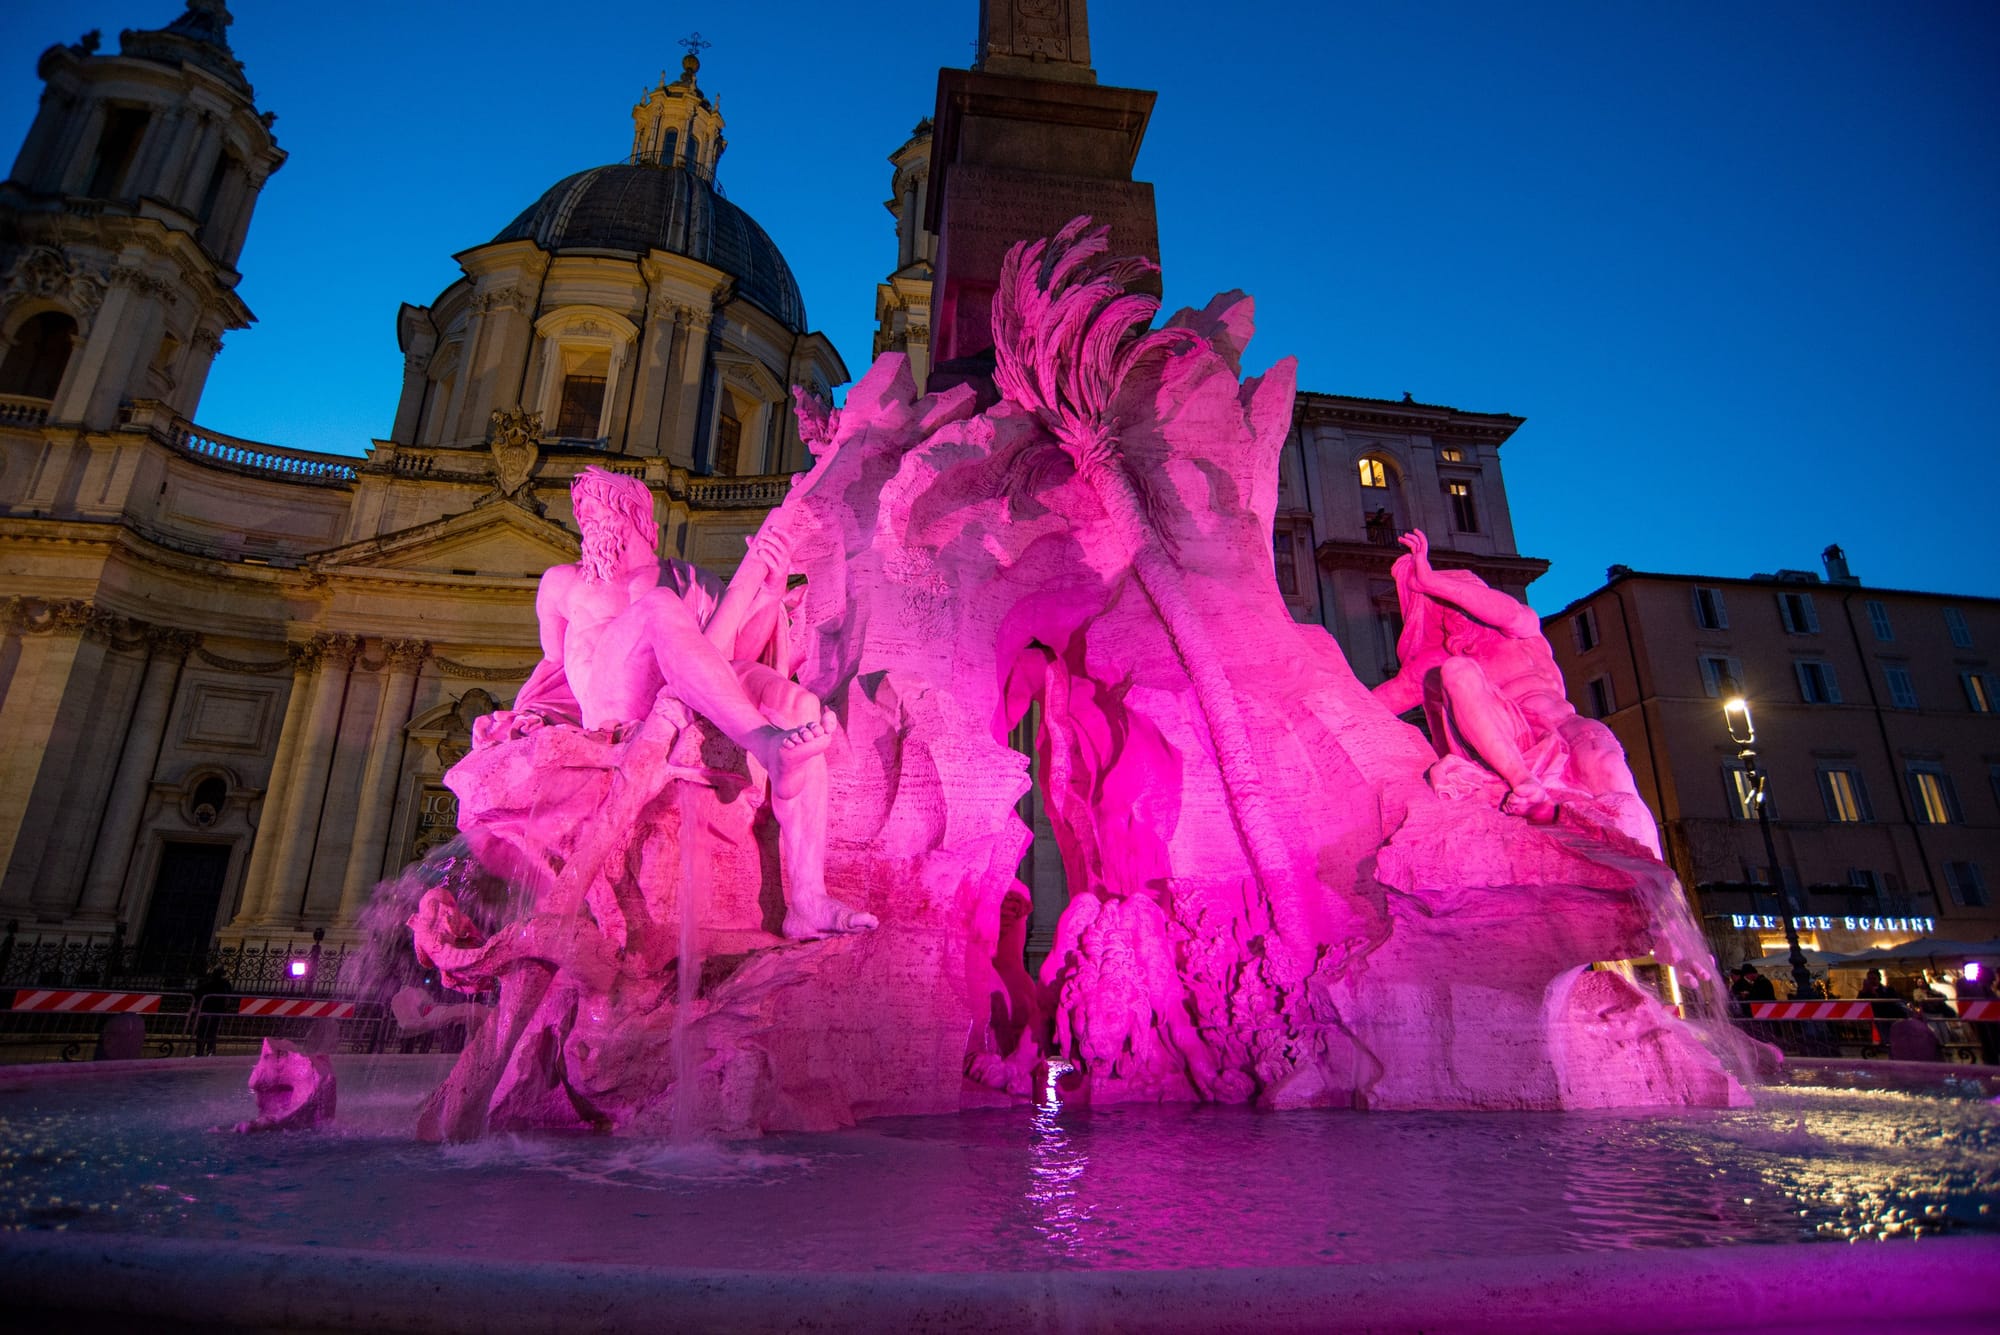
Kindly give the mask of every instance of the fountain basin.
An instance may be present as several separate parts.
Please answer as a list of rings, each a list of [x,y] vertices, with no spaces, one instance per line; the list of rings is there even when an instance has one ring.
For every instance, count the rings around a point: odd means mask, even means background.
[[[2000,1121],[1974,1085],[1930,1094],[1785,1085],[1763,1091],[1759,1108],[1671,1113],[1256,1113],[1234,1107],[1138,1106],[881,1119],[846,1132],[689,1147],[618,1136],[503,1137],[445,1149],[411,1142],[413,1108],[444,1067],[436,1058],[339,1059],[340,1121],[324,1132],[244,1138],[211,1133],[247,1107],[246,1061],[190,1061],[107,1074],[12,1069],[0,1077],[6,1191],[0,1203],[0,1291],[49,1318],[135,1316],[237,1327],[512,1330],[587,1319],[594,1329],[656,1328],[665,1313],[697,1327],[773,1329],[807,1316],[816,1329],[1736,1329],[1810,1324],[1815,1330],[1988,1329],[2000,1310],[1989,1279],[2000,1267]]]

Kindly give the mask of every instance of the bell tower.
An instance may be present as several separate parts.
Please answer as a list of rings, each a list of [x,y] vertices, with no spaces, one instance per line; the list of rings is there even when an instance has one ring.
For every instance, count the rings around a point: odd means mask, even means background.
[[[45,84],[39,110],[0,197],[0,392],[15,417],[100,431],[116,425],[122,404],[141,399],[159,400],[191,419],[225,331],[247,327],[254,318],[235,291],[240,276],[235,267],[261,187],[285,159],[225,34],[232,20],[224,0],[187,0],[185,12],[161,30],[124,30],[117,55],[101,52],[98,32],[43,52],[36,70]]]

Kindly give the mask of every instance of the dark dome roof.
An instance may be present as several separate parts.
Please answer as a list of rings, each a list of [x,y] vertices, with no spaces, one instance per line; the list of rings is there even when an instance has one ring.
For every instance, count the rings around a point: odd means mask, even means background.
[[[614,164],[583,171],[559,181],[493,239],[497,242],[529,239],[548,251],[590,249],[642,253],[655,248],[686,256],[732,275],[738,295],[770,313],[796,334],[806,332],[805,310],[796,280],[774,242],[748,214],[721,196],[709,182],[685,168],[645,164]]]

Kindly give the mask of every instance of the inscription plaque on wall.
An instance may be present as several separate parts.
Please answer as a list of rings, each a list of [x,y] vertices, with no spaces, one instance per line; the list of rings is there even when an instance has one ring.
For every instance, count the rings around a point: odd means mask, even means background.
[[[185,711],[181,740],[183,745],[203,748],[261,752],[265,747],[266,737],[275,699],[275,691],[225,686],[206,681],[196,681],[191,688]]]
[[[406,861],[417,861],[434,848],[452,839],[458,832],[458,796],[443,785],[426,783],[419,790],[417,812]]]

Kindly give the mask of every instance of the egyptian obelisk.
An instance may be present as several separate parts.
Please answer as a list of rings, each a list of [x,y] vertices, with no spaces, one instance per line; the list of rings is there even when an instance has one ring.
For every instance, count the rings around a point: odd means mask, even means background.
[[[1156,93],[1100,85],[1091,66],[1085,0],[981,0],[978,52],[971,69],[940,70],[934,124],[933,174],[925,225],[938,237],[932,389],[991,370],[990,306],[1004,253],[1016,242],[1052,234],[1079,213],[1111,227],[1111,254],[1160,256],[1152,185],[1131,178]]]

